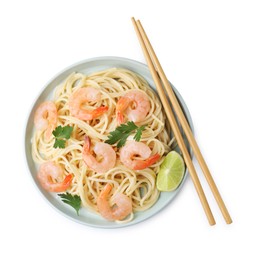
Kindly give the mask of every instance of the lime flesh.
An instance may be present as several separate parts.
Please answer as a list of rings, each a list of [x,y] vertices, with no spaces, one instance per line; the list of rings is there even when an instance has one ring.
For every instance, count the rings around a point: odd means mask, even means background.
[[[156,183],[157,189],[160,191],[172,191],[176,189],[180,184],[183,178],[185,169],[185,165],[182,157],[175,151],[170,151],[172,152],[168,153],[160,167],[159,174],[158,172]]]

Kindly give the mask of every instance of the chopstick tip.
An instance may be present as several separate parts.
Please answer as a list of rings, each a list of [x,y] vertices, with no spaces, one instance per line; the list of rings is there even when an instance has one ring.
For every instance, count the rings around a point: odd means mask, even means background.
[[[226,224],[230,225],[230,224],[234,223],[233,222],[231,218],[230,220],[226,221]]]

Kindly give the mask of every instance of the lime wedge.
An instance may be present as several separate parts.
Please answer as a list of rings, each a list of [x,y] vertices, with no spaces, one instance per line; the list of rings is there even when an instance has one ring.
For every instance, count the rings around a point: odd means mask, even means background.
[[[159,174],[158,172],[156,183],[157,189],[160,191],[172,191],[176,189],[178,187],[182,180],[184,175],[185,167],[183,159],[177,152],[173,151],[172,151],[168,153],[160,167]]]

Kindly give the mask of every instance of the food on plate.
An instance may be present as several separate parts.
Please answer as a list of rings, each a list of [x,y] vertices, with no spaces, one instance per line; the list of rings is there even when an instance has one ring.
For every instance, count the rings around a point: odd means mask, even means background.
[[[180,184],[182,180],[184,175],[185,167],[184,161],[180,154],[175,151],[170,151],[172,152],[168,153],[161,165],[160,168],[159,172],[157,176],[156,184],[159,191],[172,191],[176,189]]]
[[[54,90],[48,101],[39,104],[35,112],[35,129],[32,139],[32,154],[34,162],[39,166],[38,179],[43,188],[51,192],[64,193],[58,194],[64,202],[73,207],[79,212],[79,206],[95,212],[110,221],[126,222],[133,220],[135,212],[146,210],[155,204],[160,193],[156,186],[156,176],[165,157],[170,151],[174,142],[160,101],[156,94],[142,77],[131,71],[119,68],[112,68],[87,75],[81,73],[73,72],[60,84]]]

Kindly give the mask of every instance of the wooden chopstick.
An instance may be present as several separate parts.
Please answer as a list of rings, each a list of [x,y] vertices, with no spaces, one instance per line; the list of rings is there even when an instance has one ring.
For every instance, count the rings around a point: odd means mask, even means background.
[[[210,225],[215,225],[215,220],[212,213],[205,195],[193,164],[188,151],[186,147],[179,128],[176,120],[174,116],[170,105],[165,94],[159,78],[148,52],[136,22],[133,17],[132,20],[134,27],[142,48],[149,68],[156,86],[159,95],[163,105],[170,124],[175,136],[179,146],[183,154],[184,160],[191,176],[193,182],[196,190],[205,212],[208,219]]]
[[[134,18],[132,18],[133,23],[145,55],[146,59],[150,59],[150,64],[149,69],[151,65],[155,71],[154,64],[156,66],[158,74],[156,73],[156,77],[160,79],[164,86],[170,100],[178,118],[182,126],[186,136],[190,144],[202,170],[207,181],[215,198],[225,220],[227,224],[233,223],[228,211],[220,194],[211,174],[203,157],[196,141],[194,137],[187,121],[184,115],[177,99],[170,85],[158,59],[148,38],[142,26],[140,21],[135,22]],[[163,89],[161,84],[156,87]],[[177,143],[178,141],[176,137]]]

